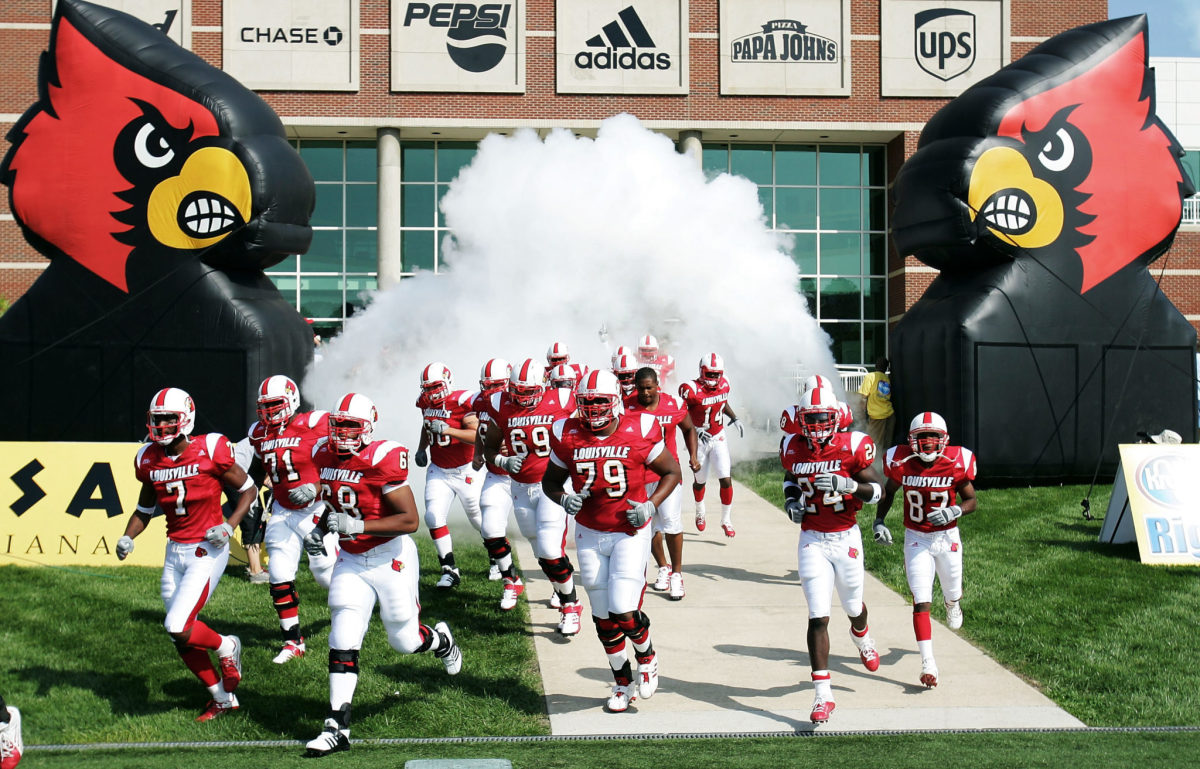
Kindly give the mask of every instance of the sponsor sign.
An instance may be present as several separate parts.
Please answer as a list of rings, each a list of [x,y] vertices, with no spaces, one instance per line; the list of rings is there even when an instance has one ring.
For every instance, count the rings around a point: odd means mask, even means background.
[[[191,0],[89,0],[97,5],[120,10],[154,26],[164,33],[178,44],[186,48],[191,48]],[[57,1],[51,3],[51,13],[56,9]]]
[[[510,0],[498,2],[420,2],[412,0],[393,0],[391,7],[391,91],[497,92],[524,93],[525,47],[525,0]]]
[[[556,58],[557,92],[562,93],[660,94],[687,94],[689,89],[688,39],[687,34],[688,0],[559,0],[556,4]]]
[[[720,4],[720,61],[721,93],[729,95],[850,95],[850,0],[744,0],[744,2]]]
[[[881,0],[881,95],[952,97],[1009,63],[1008,44],[1009,8],[1006,0]]]
[[[355,0],[260,0],[256,2],[223,2],[223,69],[250,88],[260,90],[329,90],[356,91],[359,86],[359,3]]]
[[[1200,445],[1173,445],[1132,444],[1120,446],[1121,476],[1115,485],[1100,537],[1101,541],[1121,543],[1136,538],[1141,562],[1155,565],[1200,565]],[[1129,527],[1134,536],[1128,536]]]

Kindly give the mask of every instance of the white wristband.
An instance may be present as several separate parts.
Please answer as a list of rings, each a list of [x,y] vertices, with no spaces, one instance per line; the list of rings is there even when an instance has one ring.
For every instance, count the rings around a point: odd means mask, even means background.
[[[872,482],[869,484],[872,489],[872,495],[870,499],[866,501],[866,504],[877,504],[880,500],[882,496],[882,489],[879,483]]]
[[[142,513],[148,515],[153,515],[155,508],[154,506],[145,507],[138,503],[135,508],[137,512]]]
[[[238,490],[240,493],[252,488],[255,488],[255,484],[252,478],[247,474],[246,480],[242,486]]]

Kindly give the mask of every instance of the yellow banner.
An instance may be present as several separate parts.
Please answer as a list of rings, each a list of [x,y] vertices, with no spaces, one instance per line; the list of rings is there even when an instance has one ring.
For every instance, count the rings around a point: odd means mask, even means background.
[[[1129,444],[1119,446],[1140,557],[1143,563],[1158,565],[1200,565],[1200,445],[1193,444],[1179,445]]]

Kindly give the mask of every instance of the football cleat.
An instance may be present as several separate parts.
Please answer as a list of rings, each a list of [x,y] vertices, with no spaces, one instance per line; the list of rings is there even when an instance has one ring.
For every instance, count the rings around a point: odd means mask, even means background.
[[[626,684],[617,684],[613,686],[612,693],[606,703],[606,709],[610,712],[616,713],[626,711],[631,703],[636,699],[636,695],[632,683]]]
[[[222,684],[226,692],[232,693],[238,686],[242,677],[242,643],[237,635],[230,636],[234,644],[234,649],[231,654],[218,657],[219,669]]]
[[[13,769],[20,762],[24,748],[23,743],[21,725],[21,715],[17,707],[7,706],[9,721],[0,725],[0,766],[4,769]]]
[[[667,566],[658,567],[658,571],[656,579],[652,586],[653,589],[660,592],[667,591],[670,586],[671,567]]]
[[[489,581],[500,581],[503,577],[500,567],[494,562],[490,564],[487,576]]]
[[[525,587],[521,578],[511,579],[505,578],[500,608],[505,611],[511,610],[516,607],[518,601],[518,597],[523,594]]]
[[[683,599],[685,595],[683,583],[682,574],[678,572],[674,572],[670,575],[669,582],[669,598],[673,601],[678,601]]]
[[[444,622],[439,622],[434,627],[434,631],[440,635],[442,643],[433,655],[442,661],[449,675],[455,675],[460,672],[462,663],[462,655],[460,647],[456,644],[449,626]]]
[[[298,642],[289,640],[285,642],[281,650],[272,660],[274,664],[283,664],[295,658],[303,657],[307,651],[303,639]]]
[[[324,723],[323,731],[315,738],[307,743],[305,757],[319,757],[351,749],[348,737],[348,730],[341,729],[337,721],[332,718],[327,718]]]
[[[923,658],[921,662],[922,668],[920,678],[920,682],[927,687],[932,688],[938,686],[938,670],[933,658]]]
[[[550,608],[559,609],[561,610],[562,605],[561,598],[558,592],[554,590],[549,600],[549,604]]]
[[[821,724],[826,723],[837,705],[833,700],[827,701],[818,698],[814,702],[810,717],[813,724]]]
[[[572,636],[580,633],[582,606],[580,602],[572,602],[564,605],[561,610],[561,615],[560,622],[558,626],[558,632],[565,636]]]
[[[645,660],[639,660],[638,665],[638,695],[643,699],[647,699],[651,698],[658,688],[659,681],[657,656],[653,655]]]
[[[947,620],[947,625],[950,629],[955,630],[960,629],[963,624],[963,613],[959,601],[945,602],[944,605],[946,610]]]
[[[460,573],[457,568],[448,566],[442,566],[442,574],[435,586],[441,589],[449,589],[458,586],[461,580]]]
[[[736,536],[736,533],[731,523],[727,522],[722,522],[722,528],[724,533],[727,538],[732,538]]]
[[[228,700],[224,701],[220,701],[213,699],[208,702],[204,710],[195,720],[198,722],[206,722],[239,708],[239,703],[235,695],[230,694]]]
[[[880,665],[880,659],[875,647],[873,640],[868,633],[862,637],[855,636],[852,630],[851,634],[852,639],[859,651],[862,663],[869,672],[874,672],[878,670]]]
[[[697,531],[703,532],[706,527],[706,520],[703,508],[698,508],[695,515],[695,524]]]

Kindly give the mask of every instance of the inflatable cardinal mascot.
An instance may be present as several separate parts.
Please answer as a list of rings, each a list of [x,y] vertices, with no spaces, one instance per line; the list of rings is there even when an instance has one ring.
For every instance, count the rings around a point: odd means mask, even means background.
[[[130,441],[143,437],[148,399],[162,386],[187,389],[198,405],[197,431],[241,435],[253,418],[254,388],[267,375],[282,373],[299,379],[312,356],[312,331],[263,274],[263,269],[309,247],[314,183],[297,153],[287,143],[281,121],[261,99],[154,28],[123,13],[77,0],[58,0],[49,50],[40,59],[38,100],[7,135],[11,145],[0,169],[0,180],[9,187],[11,211],[28,241],[51,262],[33,286],[0,319],[0,399],[8,413],[0,423],[0,439]]]
[[[1195,330],[1162,293],[1147,266],[1170,247],[1181,218],[1182,200],[1194,190],[1180,162],[1183,150],[1155,114],[1153,71],[1147,68],[1147,23],[1140,15],[1088,25],[1058,35],[954,99],[928,121],[916,152],[903,166],[895,182],[894,241],[898,250],[940,270],[940,274],[892,334],[894,400],[902,425],[918,411],[933,410],[945,415],[954,441],[977,450],[981,477],[1022,481],[1090,480],[1099,468],[1111,474],[1117,463],[1117,443],[1133,441],[1136,431],[1170,428],[1196,440]]]

